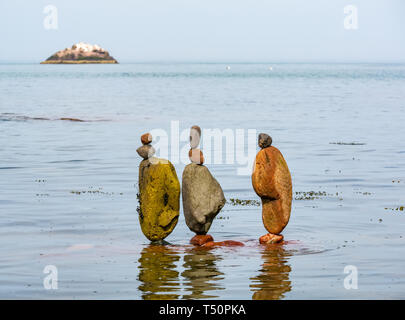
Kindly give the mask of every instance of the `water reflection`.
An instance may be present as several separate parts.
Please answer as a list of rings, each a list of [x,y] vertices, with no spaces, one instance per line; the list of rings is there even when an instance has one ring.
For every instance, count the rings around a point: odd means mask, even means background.
[[[250,286],[251,289],[254,293],[251,299],[258,300],[276,300],[284,298],[284,294],[292,289],[291,282],[289,279],[289,275],[291,271],[291,267],[288,263],[289,256],[292,254],[284,249],[283,245],[269,245],[262,250],[262,257],[263,263],[258,275],[252,278],[250,278],[252,282]]]
[[[218,270],[217,265],[218,261],[222,260],[221,256],[217,255],[206,249],[197,249],[191,249],[187,251],[184,257],[184,262],[183,266],[185,270],[180,274],[185,278],[184,282],[185,289],[189,291],[189,294],[183,295],[183,299],[201,299],[214,298],[219,296],[207,292],[210,291],[223,290],[218,281],[219,280],[223,279],[223,273]]]
[[[164,245],[149,245],[142,250],[139,260],[139,270],[140,268],[138,279],[141,283],[138,288],[142,293],[142,298],[145,300],[155,300],[178,299],[180,287],[179,278],[179,273],[176,269],[176,262],[179,261],[180,257],[174,249]]]

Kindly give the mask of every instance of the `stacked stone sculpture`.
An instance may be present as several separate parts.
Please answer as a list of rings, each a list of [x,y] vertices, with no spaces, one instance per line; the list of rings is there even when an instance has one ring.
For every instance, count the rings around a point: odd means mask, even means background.
[[[155,151],[152,145],[152,137],[150,133],[146,133],[141,136],[142,146],[137,149],[137,153],[143,158],[139,166],[139,219],[142,231],[151,242],[159,242],[166,238],[174,229],[178,222],[180,202],[180,184],[174,166],[167,160],[154,157]],[[191,163],[186,166],[182,175],[182,195],[184,216],[188,228],[196,234],[190,242],[195,245],[207,247],[222,246],[238,246],[243,244],[233,240],[215,242],[212,236],[207,234],[213,221],[226,202],[222,188],[204,164],[204,155],[198,147],[201,139],[201,130],[199,126],[193,126],[190,130],[190,145],[189,158]],[[292,199],[292,183],[290,171],[284,158],[280,151],[272,145],[272,139],[269,135],[262,133],[258,135],[258,144],[261,149],[256,156],[252,177],[252,184],[255,191],[262,201],[262,214],[263,224],[269,233],[259,238],[261,244],[279,243],[284,239],[281,233],[288,223],[290,218]]]
[[[199,126],[192,126],[190,132],[190,145],[189,158],[192,163],[187,165],[183,171],[182,180],[182,191],[183,207],[186,223],[190,230],[196,233],[196,236],[191,239],[191,243],[198,245],[202,245],[213,240],[212,236],[207,235],[213,220],[223,207],[226,202],[222,188],[215,178],[211,174],[207,167],[203,165],[204,161],[204,157],[202,151],[197,148],[200,142],[201,130]]]
[[[153,148],[151,144],[152,140],[152,137],[150,133],[146,133],[141,136],[141,138],[142,146],[137,149],[137,153],[144,159],[148,159],[152,157],[155,153],[155,149]]]
[[[144,159],[140,164],[139,169],[139,219],[142,231],[147,238],[153,242],[161,241],[171,233],[177,224],[179,215],[180,203],[180,184],[174,166],[167,160],[154,157],[155,151],[151,145],[152,137],[148,132],[140,137],[143,145],[137,149],[138,154]]]
[[[287,224],[290,217],[292,198],[292,184],[291,175],[284,157],[278,149],[272,146],[272,139],[268,134],[261,133],[258,137],[258,144],[261,149],[256,156],[255,164],[252,175],[252,184],[255,191],[262,201],[262,217],[264,225],[269,233],[259,238],[260,243],[274,243],[281,242],[284,238],[280,234]]]

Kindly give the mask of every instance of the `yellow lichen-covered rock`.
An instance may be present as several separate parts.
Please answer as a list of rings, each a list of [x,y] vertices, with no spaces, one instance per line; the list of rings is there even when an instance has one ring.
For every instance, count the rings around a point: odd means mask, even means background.
[[[140,206],[138,211],[139,215],[139,219],[142,231],[147,238],[152,241],[157,241],[162,240],[168,236],[173,230],[177,223],[179,215],[180,199],[180,184],[174,167],[168,160],[160,159],[154,157],[141,161],[139,168],[139,198]]]

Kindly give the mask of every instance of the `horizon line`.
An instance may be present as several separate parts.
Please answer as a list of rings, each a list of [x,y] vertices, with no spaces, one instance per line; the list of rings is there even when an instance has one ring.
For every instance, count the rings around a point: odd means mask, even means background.
[[[348,61],[340,60],[306,60],[275,61],[259,61],[261,60],[253,61],[249,60],[245,61],[241,60],[228,61],[220,60],[156,60],[129,60],[125,59],[121,61],[118,61],[118,64],[224,64],[224,65],[228,64],[232,65],[233,64],[405,64],[405,60],[402,61],[398,60],[393,61],[381,60],[346,60]],[[0,59],[0,64],[40,64],[42,61],[32,60],[16,60]]]

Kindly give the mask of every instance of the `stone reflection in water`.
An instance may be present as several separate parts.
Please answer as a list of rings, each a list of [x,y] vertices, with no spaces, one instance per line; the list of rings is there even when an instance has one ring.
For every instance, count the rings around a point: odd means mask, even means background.
[[[190,292],[189,294],[183,295],[183,299],[205,299],[219,297],[213,291],[225,289],[219,285],[219,281],[223,279],[223,273],[219,271],[216,264],[219,261],[223,259],[218,255],[213,254],[210,249],[202,248],[197,248],[188,250],[184,257],[184,262],[183,266],[185,270],[183,271],[182,275],[184,278],[184,285],[186,290]]]
[[[258,275],[252,278],[250,288],[254,293],[252,297],[253,300],[276,300],[284,298],[284,294],[292,289],[289,277],[291,270],[288,260],[291,254],[283,248],[283,245],[268,245],[262,249],[262,257],[263,263]]]
[[[139,260],[139,274],[138,279],[141,283],[138,289],[142,292],[142,298],[145,300],[155,300],[178,299],[179,295],[175,292],[179,292],[180,285],[179,280],[179,273],[176,269],[176,262],[180,260],[180,257],[173,248],[163,245],[155,245],[151,244],[142,250]]]

